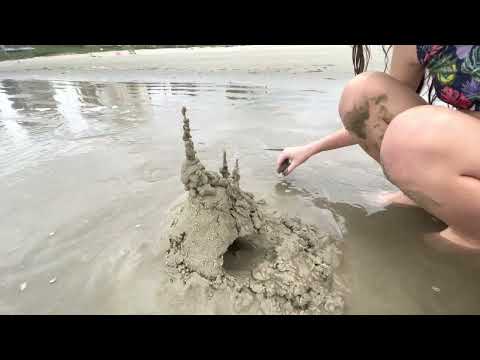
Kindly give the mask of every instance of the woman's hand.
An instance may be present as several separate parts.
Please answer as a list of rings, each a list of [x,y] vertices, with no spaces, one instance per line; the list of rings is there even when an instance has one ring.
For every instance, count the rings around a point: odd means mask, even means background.
[[[293,170],[314,155],[324,151],[327,151],[357,144],[357,139],[352,136],[346,129],[342,129],[315,142],[302,146],[285,148],[283,152],[277,157],[277,172],[281,173],[285,176],[289,175]]]
[[[311,157],[312,153],[308,145],[302,146],[285,148],[282,152],[277,159],[277,172],[281,173],[285,176],[289,175],[292,171],[303,163]],[[284,170],[285,164],[286,162],[290,162],[288,168]]]

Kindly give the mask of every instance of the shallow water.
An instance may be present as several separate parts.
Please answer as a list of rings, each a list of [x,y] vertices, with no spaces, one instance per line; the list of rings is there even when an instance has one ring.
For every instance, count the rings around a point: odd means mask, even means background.
[[[158,244],[161,222],[167,209],[184,192],[179,177],[183,152],[179,111],[182,105],[188,106],[194,140],[199,156],[208,168],[217,169],[220,165],[222,149],[226,149],[230,159],[239,158],[243,187],[289,214],[317,224],[345,242],[344,275],[350,285],[347,313],[403,314],[480,313],[479,267],[476,257],[440,253],[421,242],[422,233],[443,228],[430,215],[415,209],[382,209],[372,200],[380,192],[394,189],[384,178],[377,164],[355,147],[319,154],[287,178],[279,178],[274,171],[277,153],[262,150],[267,147],[281,147],[302,144],[319,138],[339,128],[340,124],[336,111],[338,98],[347,78],[327,76],[293,82],[280,74],[269,80],[245,76],[242,81],[232,82],[222,75],[162,80],[150,82],[39,80],[0,80],[0,227],[0,313],[228,313],[220,304],[204,307],[169,290],[169,284],[163,272],[163,259],[157,250],[166,244]],[[242,264],[230,257],[226,262],[231,270],[242,270]],[[253,252],[246,243],[235,251],[249,255]],[[19,288],[25,281],[27,286],[22,292]]]

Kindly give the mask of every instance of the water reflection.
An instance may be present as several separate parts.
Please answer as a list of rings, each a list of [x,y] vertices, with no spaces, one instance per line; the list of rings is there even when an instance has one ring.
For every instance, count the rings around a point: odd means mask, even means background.
[[[230,100],[251,100],[257,97],[261,94],[258,90],[258,87],[254,87],[241,85],[228,84],[225,90],[226,98]]]
[[[0,110],[1,118],[2,120],[9,119],[13,119],[19,116],[16,109],[15,108],[13,103],[9,98],[9,94],[8,96],[7,92],[2,89],[1,91],[0,89]],[[1,126],[4,123],[0,123]],[[2,81],[2,85],[3,87],[3,83]]]
[[[292,91],[276,89],[270,89],[265,86],[231,83],[220,84],[201,82],[175,81],[159,83],[107,83],[79,81],[43,81],[39,80],[23,81],[5,79],[0,82],[0,145],[3,153],[10,153],[9,159],[22,159],[27,152],[29,159],[54,158],[55,154],[68,152],[74,143],[62,144],[62,141],[74,141],[105,138],[109,139],[142,124],[153,121],[161,123],[165,122],[165,110],[178,109],[183,105],[210,104],[236,105],[246,111],[259,110],[271,111],[277,118],[287,117],[299,107],[314,101],[320,94],[312,90],[302,91]],[[17,161],[16,168],[22,163]]]
[[[197,84],[190,82],[170,82],[170,86],[172,95],[180,95],[197,96],[199,91],[201,91],[202,90],[198,88]]]
[[[79,82],[78,87],[79,91],[80,101],[84,106],[88,104],[96,106],[101,106],[101,104],[98,93],[98,87],[91,83],[85,82]]]
[[[54,112],[56,107],[54,96],[56,94],[52,83],[45,81],[19,81],[6,79],[8,80],[2,80],[2,86],[3,92],[11,102],[11,108],[21,115],[31,116],[32,117],[43,116],[45,112]]]
[[[89,128],[89,124],[86,119],[82,116],[80,99],[78,89],[72,85],[68,85],[64,86],[57,86],[55,90],[55,99],[58,104],[57,106],[59,111],[63,116],[63,129],[68,129],[72,134],[76,134],[87,131]]]
[[[355,154],[354,150],[326,153],[323,162],[311,162],[289,179],[274,179],[274,156],[264,151],[264,147],[291,146],[337,129],[335,94],[341,91],[339,83],[335,83],[323,92],[309,85],[302,89],[276,88],[250,84],[193,82],[119,83],[2,80],[0,84],[0,189],[8,200],[1,203],[0,213],[4,214],[1,235],[9,241],[7,249],[19,249],[17,257],[8,255],[9,264],[26,267],[27,273],[38,271],[38,255],[45,256],[45,262],[59,263],[58,274],[67,273],[83,276],[91,273],[90,263],[81,271],[70,271],[77,260],[94,249],[102,254],[97,260],[100,267],[109,267],[109,249],[127,248],[132,236],[158,238],[158,217],[183,190],[178,178],[178,169],[183,156],[180,135],[178,111],[184,104],[191,109],[196,144],[207,166],[218,166],[219,150],[226,148],[231,157],[240,157],[242,178],[246,188],[273,197],[278,206],[344,239],[346,264],[354,287],[349,307],[352,312],[398,313],[479,312],[480,293],[474,263],[461,257],[442,255],[423,244],[421,234],[443,227],[422,210],[410,209],[366,209],[353,194],[382,187],[376,165]],[[19,283],[29,280],[29,289],[18,298],[18,284],[10,282],[8,305],[20,304],[32,311],[38,310],[38,301],[50,304],[46,295],[34,287],[51,289],[33,281],[20,274]],[[75,308],[83,281],[70,282],[71,290],[62,292],[64,307],[68,312]],[[97,298],[103,284],[92,288],[89,308],[101,311],[102,299]],[[146,274],[157,279],[156,263],[142,263]],[[117,286],[120,275],[113,270],[104,275]],[[442,293],[432,293],[432,286],[440,288]],[[16,273],[17,269],[5,266],[4,270]],[[32,303],[25,302],[25,295],[31,296]],[[23,244],[30,241],[31,249]]]
[[[16,122],[21,118],[17,111],[18,103],[17,105],[10,99],[13,93],[12,90],[12,83],[10,83],[9,93],[5,92],[0,92],[0,108],[1,112],[0,133],[0,162],[1,168],[7,168],[12,161],[15,161],[15,150],[22,149],[23,154],[32,146],[28,129]]]

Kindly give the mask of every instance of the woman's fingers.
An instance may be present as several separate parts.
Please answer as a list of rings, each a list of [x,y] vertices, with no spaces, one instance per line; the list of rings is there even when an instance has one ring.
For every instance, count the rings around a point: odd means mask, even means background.
[[[299,166],[307,160],[309,156],[308,149],[304,146],[300,147],[295,147],[287,148],[278,156],[277,161],[277,172],[281,173],[285,176],[289,175],[295,168]]]
[[[277,157],[277,168],[279,168],[282,163],[286,160],[289,159],[289,154],[284,151]]]
[[[281,173],[285,175],[287,169],[290,164],[290,162],[287,158],[277,169],[277,173]]]
[[[294,162],[293,160],[287,169],[284,174],[286,176],[288,175],[299,165],[297,161],[295,159]]]
[[[280,166],[286,161],[290,159],[290,154],[284,151],[279,155],[278,154],[277,163],[277,169],[280,169]]]

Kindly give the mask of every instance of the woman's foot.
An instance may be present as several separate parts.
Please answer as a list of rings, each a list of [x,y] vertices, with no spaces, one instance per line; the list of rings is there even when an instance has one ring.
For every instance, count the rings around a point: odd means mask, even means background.
[[[383,193],[379,195],[377,200],[382,206],[386,207],[390,206],[407,207],[419,207],[415,202],[408,197],[403,193],[403,192],[400,191],[393,193]]]
[[[425,234],[424,238],[425,242],[434,248],[438,250],[459,253],[468,253],[466,254],[476,253],[480,254],[480,239],[469,238],[462,236],[457,233],[449,227],[444,230],[438,233]]]

